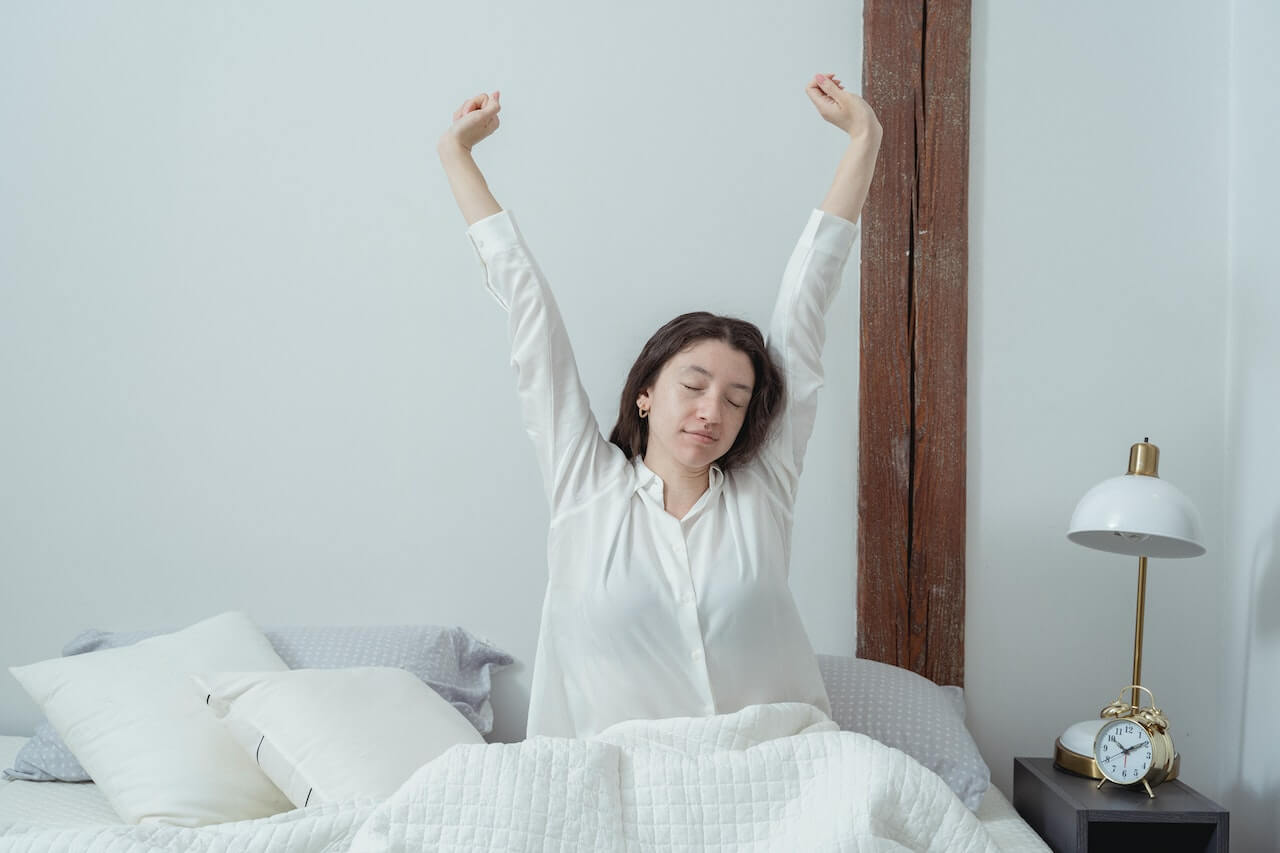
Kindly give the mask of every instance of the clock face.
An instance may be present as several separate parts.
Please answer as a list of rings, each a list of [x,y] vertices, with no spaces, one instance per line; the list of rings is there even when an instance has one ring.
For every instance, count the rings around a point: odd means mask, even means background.
[[[1107,723],[1099,730],[1094,748],[1095,760],[1104,776],[1112,782],[1120,784],[1132,784],[1141,780],[1151,768],[1153,761],[1153,750],[1149,734],[1143,726],[1130,719],[1117,719]]]

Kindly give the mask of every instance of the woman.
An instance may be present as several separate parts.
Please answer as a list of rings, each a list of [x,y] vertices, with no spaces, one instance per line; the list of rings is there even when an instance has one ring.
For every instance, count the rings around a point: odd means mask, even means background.
[[[882,130],[868,105],[829,75],[816,75],[805,90],[822,117],[851,136],[823,207],[813,211],[784,273],[767,346],[758,328],[744,321],[698,312],[679,316],[654,333],[630,371],[610,440],[603,438],[588,403],[556,303],[510,212],[500,208],[471,156],[471,148],[498,128],[499,91],[470,98],[455,114],[437,149],[483,267],[487,289],[509,313],[511,352],[525,427],[534,443],[551,512],[548,546],[549,575],[531,689],[528,734],[588,737],[621,720],[726,714],[753,703],[804,701],[831,713],[818,666],[787,584],[793,507],[806,443],[811,434],[822,375],[823,318],[858,235],[856,222],[870,185]]]

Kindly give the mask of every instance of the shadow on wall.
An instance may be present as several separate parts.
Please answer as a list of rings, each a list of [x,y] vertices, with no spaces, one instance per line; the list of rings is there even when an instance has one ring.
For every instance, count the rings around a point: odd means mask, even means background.
[[[1231,808],[1231,836],[1234,848],[1244,850],[1274,849],[1275,839],[1280,836],[1280,819],[1275,810],[1280,798],[1280,736],[1275,727],[1276,706],[1280,699],[1280,689],[1274,676],[1275,664],[1280,661],[1280,514],[1278,510],[1269,528],[1256,541],[1251,558],[1249,623],[1243,662],[1244,684],[1239,700],[1240,734],[1236,757],[1237,774],[1226,794]]]
[[[1261,537],[1255,547],[1252,562],[1251,584],[1254,590],[1251,618],[1254,628],[1254,640],[1273,641],[1280,638],[1280,512],[1277,513],[1268,532]]]
[[[494,717],[493,728],[486,738],[488,742],[516,743],[525,739],[529,701],[529,693],[524,676],[527,667],[522,661],[518,661],[494,674],[492,680],[491,701]]]

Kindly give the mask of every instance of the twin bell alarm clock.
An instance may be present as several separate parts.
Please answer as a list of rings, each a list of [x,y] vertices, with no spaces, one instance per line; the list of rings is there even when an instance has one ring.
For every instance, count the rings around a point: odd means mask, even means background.
[[[1152,787],[1176,778],[1181,761],[1170,736],[1168,719],[1154,703],[1154,697],[1150,690],[1140,685],[1130,685],[1122,689],[1116,700],[1101,709],[1099,720],[1074,724],[1055,742],[1054,763],[1064,770],[1099,780],[1099,789],[1107,782],[1133,788],[1142,787],[1154,799]],[[1142,707],[1137,704],[1139,689],[1147,694],[1151,704]],[[1132,702],[1123,701],[1126,689],[1133,691]]]

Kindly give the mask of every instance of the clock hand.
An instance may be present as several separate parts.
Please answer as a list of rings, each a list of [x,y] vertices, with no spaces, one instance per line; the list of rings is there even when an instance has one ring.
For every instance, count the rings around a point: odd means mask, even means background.
[[[1115,742],[1117,746],[1121,750],[1120,754],[1126,756],[1126,764],[1127,762],[1127,754],[1137,748],[1141,745],[1141,741],[1136,742],[1135,744],[1127,748],[1123,748],[1118,739]]]
[[[1144,747],[1144,745],[1149,745],[1145,741],[1139,740],[1131,747],[1124,751],[1127,753],[1131,751],[1136,749],[1140,749]]]

